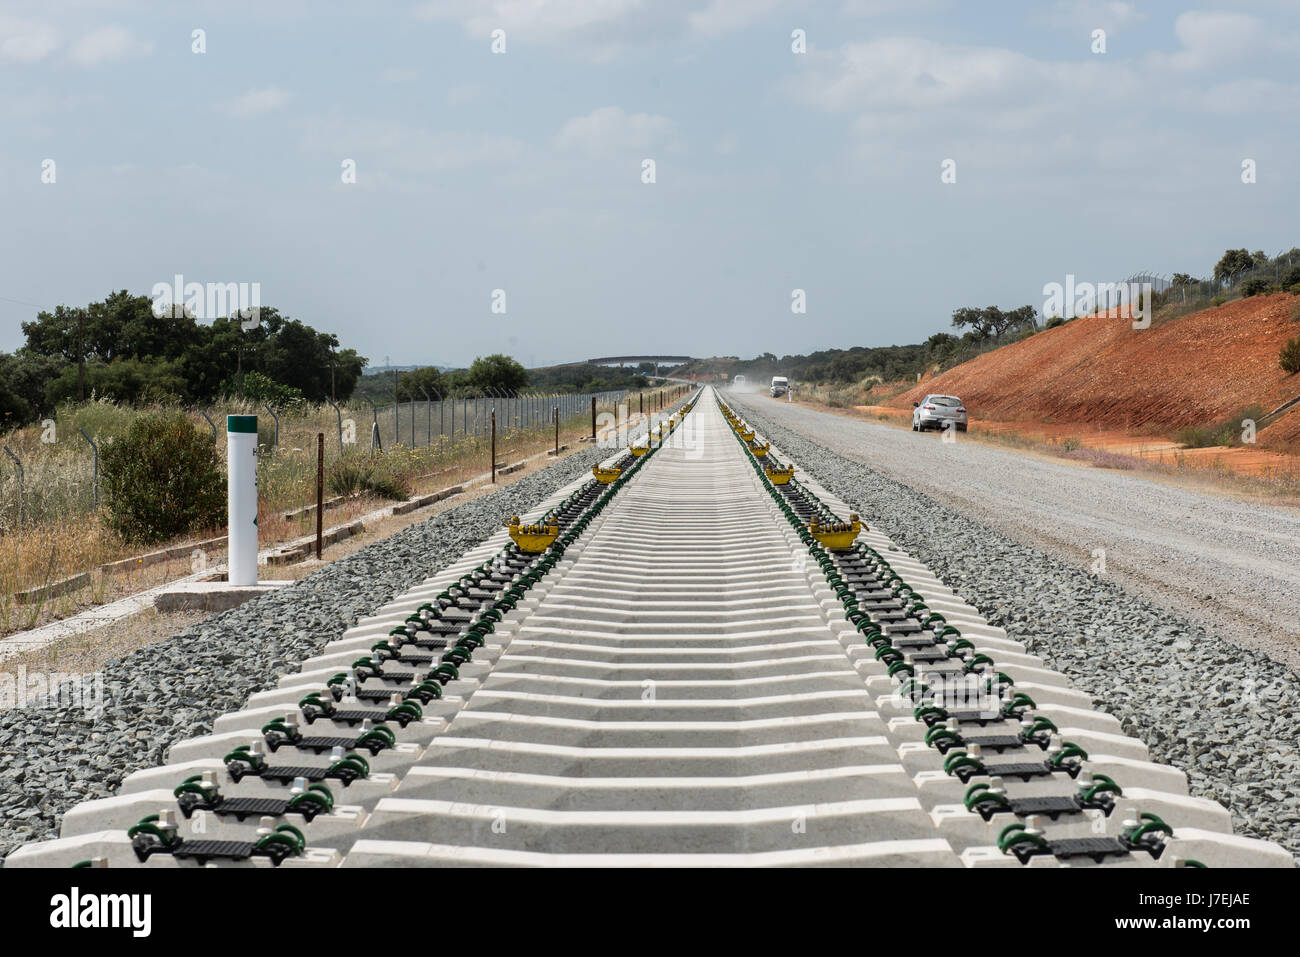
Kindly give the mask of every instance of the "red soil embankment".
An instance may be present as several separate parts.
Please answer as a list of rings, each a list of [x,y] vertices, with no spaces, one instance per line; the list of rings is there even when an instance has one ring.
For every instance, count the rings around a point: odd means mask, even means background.
[[[887,405],[905,410],[929,392],[960,395],[975,420],[1076,423],[1135,434],[1157,434],[1222,422],[1250,406],[1260,405],[1266,413],[1300,393],[1300,375],[1287,375],[1277,362],[1285,341],[1300,334],[1300,324],[1291,318],[1300,297],[1281,294],[1240,300],[1143,329],[1133,329],[1130,318],[1111,315],[1080,318],[976,358],[928,380],[890,400]],[[1280,451],[1300,451],[1300,404],[1259,431],[1258,445]]]

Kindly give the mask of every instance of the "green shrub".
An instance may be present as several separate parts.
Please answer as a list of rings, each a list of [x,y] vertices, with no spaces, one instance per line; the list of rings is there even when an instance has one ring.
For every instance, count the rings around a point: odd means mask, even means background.
[[[327,473],[326,482],[332,494],[343,496],[367,493],[386,499],[402,501],[410,497],[410,484],[405,477],[392,473],[373,463],[351,458],[336,462]]]
[[[1300,372],[1300,336],[1288,341],[1281,351],[1279,358],[1281,368],[1289,374]]]
[[[373,495],[388,500],[403,501],[410,497],[410,485],[404,477],[379,473],[375,473],[371,478],[366,489]]]
[[[1300,286],[1300,265],[1296,265],[1289,268],[1284,274],[1281,284],[1288,288],[1296,286]]]
[[[1211,301],[1213,306],[1218,307],[1223,305],[1227,302],[1226,297],[1220,296],[1215,296]]]
[[[1047,321],[1045,325],[1045,329],[1049,329],[1064,325],[1066,321],[1064,317],[1060,316],[1052,316]]]
[[[1300,281],[1287,287],[1287,291],[1293,295],[1300,295]]]
[[[138,417],[123,435],[101,449],[102,486],[106,501],[105,522],[128,542],[158,542],[199,529],[212,528],[222,525],[226,506],[226,483],[210,431],[195,427],[184,414],[176,410]]]
[[[368,465],[354,459],[343,459],[331,466],[326,476],[326,484],[333,495],[346,496],[357,494],[364,490],[373,473],[373,469]]]
[[[1177,431],[1174,437],[1179,444],[1186,448],[1200,448],[1226,446],[1239,446],[1241,442],[1242,422],[1247,419],[1257,423],[1265,417],[1265,409],[1258,405],[1250,405],[1239,409],[1235,414],[1213,424],[1188,426]]]
[[[1267,280],[1260,277],[1253,277],[1243,282],[1241,288],[1242,295],[1247,298],[1267,293],[1270,285]]]

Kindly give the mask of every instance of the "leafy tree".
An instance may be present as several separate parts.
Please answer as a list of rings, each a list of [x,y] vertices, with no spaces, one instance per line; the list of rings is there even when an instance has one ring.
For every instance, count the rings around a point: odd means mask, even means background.
[[[1247,249],[1230,249],[1226,251],[1214,268],[1214,279],[1218,282],[1230,281],[1239,274],[1250,269],[1254,266],[1254,261]]]
[[[1270,286],[1269,281],[1261,277],[1252,277],[1244,282],[1241,287],[1241,291],[1244,297],[1251,297],[1266,293]]]
[[[1183,273],[1174,273],[1172,280],[1172,286],[1177,287],[1186,286],[1195,284],[1199,281],[1189,274]]]
[[[948,354],[956,345],[958,341],[957,337],[947,333],[940,332],[933,335],[924,344],[928,354],[939,356]]]
[[[421,398],[423,394],[421,388],[433,399],[445,393],[447,387],[442,374],[436,367],[428,366],[402,374],[399,381],[399,388],[402,396]]]
[[[119,357],[108,363],[97,360],[87,362],[85,370],[85,391],[87,397],[94,395],[132,404],[154,401],[178,402],[188,398],[188,386],[181,361],[156,358]],[[45,386],[44,408],[51,408],[68,399],[76,399],[78,392],[78,371],[76,365],[70,364]]]
[[[48,378],[62,378],[62,364],[76,364],[78,328],[86,362],[110,371],[119,360],[134,360],[136,364],[100,374],[105,393],[126,397],[137,393],[140,376],[149,377],[148,369],[163,369],[180,377],[164,383],[165,388],[187,402],[209,401],[222,394],[223,386],[240,372],[258,371],[273,381],[298,391],[316,403],[335,393],[340,399],[350,396],[366,361],[352,349],[340,350],[337,338],[282,315],[272,307],[261,307],[259,326],[244,330],[239,319],[220,317],[202,325],[181,307],[157,315],[148,296],[133,296],[124,290],[84,307],[59,306],[54,311],[42,311],[33,322],[22,323],[27,340],[22,355],[59,360],[59,369],[43,369]],[[37,397],[23,396],[30,405],[45,402],[44,382]],[[58,392],[61,398],[67,391],[60,385]]]
[[[9,416],[19,416],[16,421],[6,420],[10,427],[29,421],[38,415],[52,411],[53,406],[46,403],[46,387],[48,382],[59,374],[63,367],[63,361],[57,357],[34,355],[20,349],[16,354],[0,353],[0,391],[14,397],[3,403]]]
[[[515,392],[528,384],[528,373],[522,365],[511,357],[499,353],[475,359],[465,377],[465,385],[482,392],[491,391]]]
[[[256,403],[268,403],[277,410],[299,408],[305,404],[303,394],[299,389],[279,383],[257,370],[250,370],[243,375],[243,392],[245,400]],[[229,398],[238,394],[238,383],[232,378],[224,384],[223,394]]]

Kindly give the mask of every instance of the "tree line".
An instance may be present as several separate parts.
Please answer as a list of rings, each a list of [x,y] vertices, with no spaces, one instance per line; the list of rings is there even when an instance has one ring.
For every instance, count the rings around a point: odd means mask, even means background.
[[[162,400],[197,405],[244,393],[249,398],[301,398],[311,402],[349,398],[367,360],[352,349],[342,349],[336,336],[317,330],[270,307],[261,307],[257,325],[243,329],[239,318],[221,318],[202,324],[185,310],[163,310],[159,316],[150,299],[121,290],[84,307],[58,306],[21,325],[27,342],[13,353],[0,352],[0,427],[12,427],[49,414],[62,402],[97,396],[131,404]]]

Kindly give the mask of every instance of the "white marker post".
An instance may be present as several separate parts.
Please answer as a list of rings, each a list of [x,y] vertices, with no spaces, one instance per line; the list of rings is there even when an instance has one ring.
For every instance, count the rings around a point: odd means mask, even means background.
[[[257,524],[258,504],[256,454],[258,436],[257,415],[228,415],[227,420],[228,454],[228,581],[230,585],[245,586],[257,584],[258,528]]]

